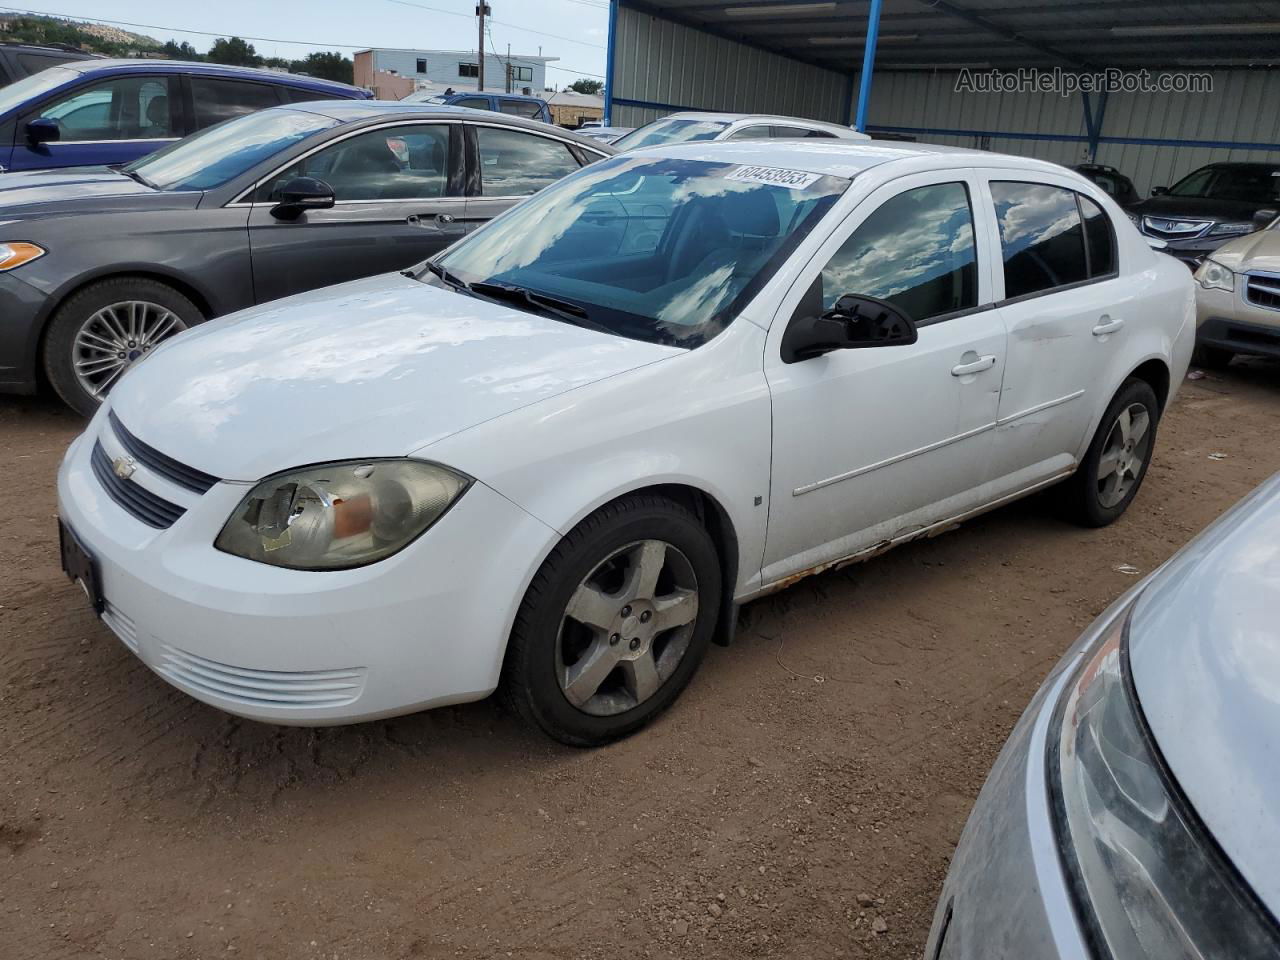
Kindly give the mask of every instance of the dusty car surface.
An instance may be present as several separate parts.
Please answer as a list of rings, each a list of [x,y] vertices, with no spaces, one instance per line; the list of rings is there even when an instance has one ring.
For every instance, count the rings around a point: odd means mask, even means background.
[[[797,138],[870,140],[868,136],[847,126],[804,118],[750,114],[681,112],[668,115],[619,136],[611,142],[620,150],[691,142]]]
[[[1195,362],[1208,367],[1226,366],[1236,354],[1280,357],[1280,217],[1263,229],[1223,245],[1209,255],[1197,271],[1197,347]]]
[[[179,335],[127,375],[68,453],[58,476],[65,566],[112,628],[156,672],[184,690],[228,711],[277,723],[320,724],[360,720],[482,697],[498,688],[524,718],[567,743],[596,745],[637,730],[677,697],[712,639],[731,635],[737,605],[839,563],[863,559],[1054,483],[1084,525],[1109,524],[1132,503],[1153,454],[1160,415],[1186,371],[1194,337],[1193,279],[1177,262],[1151,250],[1107,195],[1086,180],[1053,164],[977,152],[822,140],[689,144],[625,154],[586,167],[486,225],[417,271],[369,278],[250,309]]]
[[[943,889],[925,956],[956,960],[1054,960],[1083,957],[1268,959],[1280,955],[1280,872],[1273,854],[1280,840],[1280,780],[1274,758],[1280,746],[1276,606],[1280,590],[1280,480],[1277,475],[1102,614],[1049,676],[1007,742],[969,818]]]

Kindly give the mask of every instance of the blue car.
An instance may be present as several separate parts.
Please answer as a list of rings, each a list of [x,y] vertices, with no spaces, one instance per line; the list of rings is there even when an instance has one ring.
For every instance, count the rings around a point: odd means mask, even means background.
[[[0,171],[21,171],[77,166],[127,163],[194,132],[235,117],[280,104],[327,99],[371,99],[371,93],[342,83],[257,69],[175,61],[91,59],[56,65],[0,89]]]
[[[449,105],[502,113],[552,123],[549,106],[543,99],[529,95],[470,91],[440,94],[433,94],[422,91],[407,96],[400,102],[420,102],[432,104]]]

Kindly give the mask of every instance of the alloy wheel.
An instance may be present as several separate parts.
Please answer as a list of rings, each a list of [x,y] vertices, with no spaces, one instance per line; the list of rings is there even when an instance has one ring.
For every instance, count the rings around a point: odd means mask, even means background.
[[[1096,476],[1099,504],[1108,509],[1122,502],[1140,477],[1150,449],[1151,435],[1151,414],[1143,404],[1134,403],[1122,410],[1112,426],[1100,457]]]
[[[72,349],[74,371],[79,383],[86,392],[100,400],[125,371],[142,360],[162,341],[187,328],[185,322],[173,311],[158,304],[146,301],[131,300],[108,305],[94,312],[77,332]]]
[[[557,678],[566,699],[581,711],[598,716],[611,716],[631,709],[652,698],[676,670],[689,647],[698,617],[699,591],[692,564],[681,550],[661,540],[643,540],[618,548],[584,577],[570,598],[561,623],[557,647]]]

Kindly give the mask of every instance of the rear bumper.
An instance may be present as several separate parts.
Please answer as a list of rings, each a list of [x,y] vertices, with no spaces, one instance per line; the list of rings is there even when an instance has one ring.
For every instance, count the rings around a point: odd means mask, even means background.
[[[0,274],[0,393],[32,393],[36,386],[36,350],[41,312],[48,299],[46,294],[12,274]]]

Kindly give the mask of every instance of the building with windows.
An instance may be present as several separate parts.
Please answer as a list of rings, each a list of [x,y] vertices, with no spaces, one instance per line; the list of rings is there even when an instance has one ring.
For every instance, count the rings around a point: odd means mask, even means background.
[[[412,89],[427,87],[452,88],[457,91],[478,90],[479,64],[476,51],[451,50],[370,49],[357,52],[354,56],[354,81],[356,85],[373,90],[380,97],[379,89],[384,86],[399,92],[405,79],[412,81]],[[546,87],[546,64],[560,58],[485,52],[485,90],[498,92],[507,91],[539,95]],[[398,99],[406,94],[401,92],[385,98]],[[388,75],[403,79],[390,82]]]

